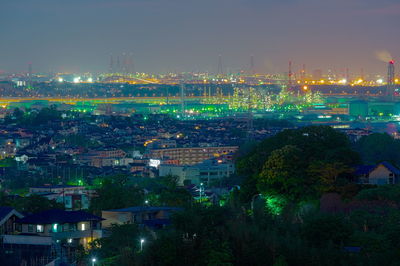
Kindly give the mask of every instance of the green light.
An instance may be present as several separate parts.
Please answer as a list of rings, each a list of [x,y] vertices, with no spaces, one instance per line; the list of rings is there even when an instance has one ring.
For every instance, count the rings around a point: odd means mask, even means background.
[[[280,215],[282,212],[287,203],[286,199],[280,196],[264,196],[265,201],[266,203],[266,207],[269,212],[274,215]]]

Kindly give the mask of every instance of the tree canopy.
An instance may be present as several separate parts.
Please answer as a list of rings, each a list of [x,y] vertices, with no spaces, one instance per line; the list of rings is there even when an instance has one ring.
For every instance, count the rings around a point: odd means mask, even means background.
[[[329,126],[310,126],[305,128],[285,130],[263,141],[247,154],[239,158],[237,163],[238,173],[246,177],[246,180],[243,185],[242,196],[247,201],[256,193],[269,191],[273,190],[277,193],[285,193],[294,197],[308,196],[316,191],[322,191],[327,189],[339,176],[350,172],[350,168],[360,162],[358,154],[353,150],[350,142],[346,135],[337,131]]]

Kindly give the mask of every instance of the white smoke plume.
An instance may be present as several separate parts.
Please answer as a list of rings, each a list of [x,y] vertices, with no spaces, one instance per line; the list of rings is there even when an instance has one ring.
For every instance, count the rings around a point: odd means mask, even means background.
[[[386,62],[386,63],[392,60],[393,60],[393,58],[389,52],[385,50],[379,50],[381,51],[376,51],[376,53],[375,54],[377,59],[381,61]]]

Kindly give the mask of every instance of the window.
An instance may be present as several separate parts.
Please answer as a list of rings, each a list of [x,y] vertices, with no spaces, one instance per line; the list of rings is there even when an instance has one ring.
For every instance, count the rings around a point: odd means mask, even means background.
[[[76,231],[77,229],[77,224],[73,223],[70,223],[69,226],[69,230],[72,231]]]
[[[16,224],[15,226],[15,230],[19,232],[21,232],[22,228],[22,225],[20,224]]]
[[[84,223],[81,224],[81,229],[82,231],[86,230],[86,224]]]
[[[34,228],[32,224],[28,224],[28,232],[33,232],[33,228]]]
[[[44,231],[44,226],[42,225],[36,225],[36,232],[39,233],[43,233]]]
[[[393,177],[389,177],[388,182],[389,184],[393,184]]]
[[[52,229],[53,232],[57,232],[58,230],[58,224],[53,224]]]

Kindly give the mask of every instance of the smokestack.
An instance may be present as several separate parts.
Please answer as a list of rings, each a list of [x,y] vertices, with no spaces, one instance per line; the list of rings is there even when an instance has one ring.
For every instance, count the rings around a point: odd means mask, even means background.
[[[389,100],[393,101],[394,99],[394,95],[395,73],[395,69],[394,60],[390,60],[388,64],[388,68],[387,85],[387,95]]]

